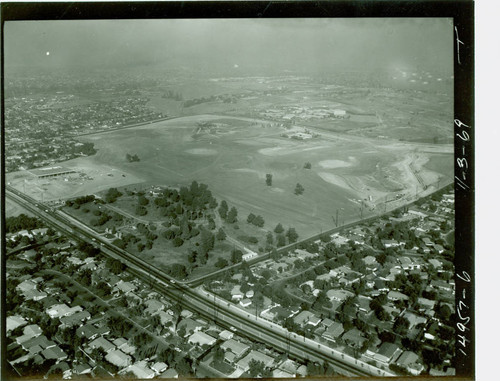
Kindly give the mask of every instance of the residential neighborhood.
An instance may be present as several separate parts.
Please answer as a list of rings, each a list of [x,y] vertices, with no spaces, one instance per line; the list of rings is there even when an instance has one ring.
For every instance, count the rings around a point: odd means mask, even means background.
[[[275,375],[281,377],[304,376],[308,374],[304,364],[288,359],[285,354],[249,340],[235,332],[225,329],[151,290],[149,286],[125,271],[116,270],[117,266],[89,245],[74,242],[49,231],[53,235],[41,241],[39,236],[32,233],[30,245],[13,250],[7,261],[7,292],[8,296],[7,333],[7,361],[18,376],[51,375],[65,379],[87,377],[118,377],[130,375],[141,379],[186,377],[195,374],[201,377],[254,377],[260,375]],[[12,233],[10,240],[17,239]]]
[[[125,10],[144,17],[105,18],[101,8],[67,3],[62,14],[51,19],[57,7],[2,7],[6,19],[3,67],[5,179],[2,191],[4,249],[4,370],[7,379],[158,379],[163,378],[362,379],[460,377],[474,376],[473,253],[473,115],[455,113],[457,104],[473,98],[457,86],[471,67],[466,33],[460,29],[463,66],[455,79],[456,56],[449,40],[467,21],[465,4],[456,4],[454,24],[440,7],[434,17],[375,17],[380,8],[356,6],[339,19],[332,8],[309,4],[322,18],[273,17],[289,7],[279,2],[252,17],[226,18],[213,3],[216,17],[190,17],[200,5],[176,8],[159,17],[171,5],[135,4]],[[35,9],[45,14],[42,21],[28,19]],[[243,11],[256,12],[258,4]]]
[[[253,314],[281,325],[294,332],[354,356],[376,366],[409,375],[418,375],[427,370],[453,372],[454,337],[453,332],[454,296],[453,241],[449,241],[453,228],[453,212],[448,206],[454,193],[444,193],[420,201],[416,204],[370,223],[345,230],[320,239],[250,267],[245,267],[224,279],[207,282],[206,288]]]

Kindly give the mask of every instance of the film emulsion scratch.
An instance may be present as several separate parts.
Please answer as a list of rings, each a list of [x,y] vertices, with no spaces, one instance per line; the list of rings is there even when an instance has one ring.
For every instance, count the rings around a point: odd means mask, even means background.
[[[454,109],[455,64],[468,64],[468,40],[448,17],[408,18],[180,19],[5,21],[4,49],[6,264],[6,374],[11,378],[244,378],[454,376],[459,374],[472,349],[473,272],[455,259],[456,199],[470,198],[473,187],[473,123],[468,114]]]

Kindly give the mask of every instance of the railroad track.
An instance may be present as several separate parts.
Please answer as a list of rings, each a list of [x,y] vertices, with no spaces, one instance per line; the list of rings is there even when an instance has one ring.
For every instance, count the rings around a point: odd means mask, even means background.
[[[204,316],[215,321],[225,327],[237,326],[248,337],[289,353],[294,357],[301,360],[324,361],[332,365],[336,371],[347,376],[393,376],[393,373],[382,370],[360,361],[353,359],[355,364],[349,364],[350,357],[330,349],[328,354],[323,345],[301,337],[297,334],[284,331],[282,327],[270,322],[264,323],[262,319],[253,319],[250,314],[243,316],[240,309],[228,302],[214,296],[203,297],[199,291],[177,281],[152,265],[145,263],[126,251],[118,248],[101,239],[91,229],[78,226],[73,222],[60,215],[41,210],[33,199],[10,187],[6,187],[6,196],[19,203],[34,214],[43,219],[50,226],[77,240],[83,240],[93,243],[99,243],[104,254],[123,261],[127,264],[132,272],[149,282],[152,287],[162,293],[188,306],[187,301],[191,298],[190,307],[197,306],[195,310]],[[313,343],[319,347],[313,348]]]

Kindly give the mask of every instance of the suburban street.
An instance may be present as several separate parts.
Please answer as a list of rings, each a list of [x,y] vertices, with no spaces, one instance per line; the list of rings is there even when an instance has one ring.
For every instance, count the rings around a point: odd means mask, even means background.
[[[393,376],[392,372],[387,372],[355,359],[309,339],[290,333],[280,326],[260,318],[256,318],[232,304],[209,293],[191,288],[170,278],[160,271],[123,250],[119,249],[102,239],[97,233],[85,226],[78,226],[74,225],[68,226],[68,222],[63,220],[59,215],[51,213],[41,205],[16,191],[12,192],[11,188],[7,186],[6,193],[7,197],[18,203],[45,221],[51,226],[79,240],[84,240],[91,243],[100,242],[102,253],[121,260],[153,284],[152,280],[157,280],[153,287],[167,296],[172,297],[178,300],[181,292],[180,298],[187,308],[193,309],[206,316],[213,319],[222,326],[236,328],[240,334],[256,339],[266,344],[289,352],[291,356],[301,359],[320,362],[328,361],[338,373],[348,376]]]

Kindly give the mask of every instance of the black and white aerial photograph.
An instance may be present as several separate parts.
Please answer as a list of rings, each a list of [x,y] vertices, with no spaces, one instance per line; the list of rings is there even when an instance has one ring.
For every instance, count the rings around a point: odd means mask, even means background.
[[[455,194],[470,189],[467,153],[471,136],[470,119],[457,119],[455,69],[458,48],[467,49],[451,17],[137,18],[98,19],[6,20],[3,25],[4,252],[4,374],[8,379],[293,378],[399,378],[403,376],[435,378],[460,375],[457,355],[471,353],[471,297],[463,286],[471,283],[470,271],[455,269]]]

